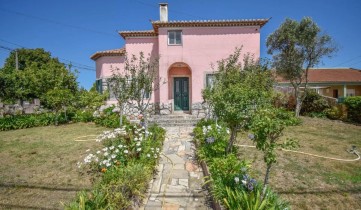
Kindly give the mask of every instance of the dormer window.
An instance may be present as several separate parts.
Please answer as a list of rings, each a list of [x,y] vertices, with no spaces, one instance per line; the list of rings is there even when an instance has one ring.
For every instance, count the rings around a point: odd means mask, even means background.
[[[182,43],[182,31],[180,30],[171,30],[173,31],[168,31],[168,45],[181,45]]]

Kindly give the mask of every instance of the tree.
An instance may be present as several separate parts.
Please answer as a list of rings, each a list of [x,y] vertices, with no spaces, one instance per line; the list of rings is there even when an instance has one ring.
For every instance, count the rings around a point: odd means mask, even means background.
[[[9,57],[6,60],[4,66],[0,71],[0,85],[2,88],[0,95],[5,101],[12,101],[20,99],[20,101],[36,98],[40,98],[43,104],[47,106],[48,105],[46,95],[48,91],[52,90],[56,87],[60,89],[67,89],[74,94],[78,91],[78,85],[76,79],[76,75],[70,71],[70,67],[67,68],[63,63],[59,62],[57,58],[52,58],[50,53],[45,51],[44,49],[23,49],[17,49],[19,58],[19,69],[16,71],[15,64],[15,51],[11,52]]]
[[[230,55],[229,57],[218,62],[218,70],[215,75],[215,82],[213,88],[208,88],[203,91],[203,97],[213,108],[214,115],[227,124],[231,132],[230,139],[226,151],[227,154],[232,151],[233,143],[237,136],[237,132],[243,129],[247,128],[252,117],[256,110],[264,106],[269,103],[273,84],[270,73],[267,69],[267,64],[253,61],[249,56],[245,57],[243,68],[240,62],[239,64],[240,49],[237,49],[234,54]]]
[[[332,56],[337,49],[330,36],[326,34],[321,34],[321,30],[311,18],[305,17],[299,22],[290,19],[286,19],[277,30],[270,35],[267,39],[266,45],[267,45],[269,54],[273,55],[273,66],[276,70],[277,74],[290,82],[294,89],[294,91],[296,102],[295,116],[298,117],[300,112],[305,95],[301,93],[301,86],[305,90],[307,89],[308,81],[308,73],[309,69],[314,67],[321,62],[321,59],[326,56]]]
[[[114,95],[118,102],[120,109],[120,125],[122,125],[122,121],[123,111],[126,104],[133,104],[140,112],[146,120],[147,111],[150,101],[152,93],[159,88],[158,67],[158,59],[152,60],[149,58],[145,59],[143,52],[140,52],[139,57],[132,55],[130,59],[128,56],[126,56],[124,70],[117,69],[113,70],[112,77],[108,79],[108,83],[110,86],[110,90]]]
[[[254,116],[253,116],[250,128],[253,133],[249,134],[249,138],[254,141],[257,149],[263,152],[264,156],[264,161],[266,164],[266,171],[264,181],[264,185],[263,189],[262,198],[264,198],[266,190],[268,183],[270,172],[272,165],[277,162],[277,158],[276,149],[281,147],[284,148],[295,148],[298,144],[295,140],[289,139],[281,144],[278,143],[279,139],[283,134],[283,131],[287,125],[286,120],[283,118],[279,117],[282,111],[278,109],[272,107],[269,107],[258,110]]]
[[[65,111],[65,118],[67,118],[66,113],[66,107],[70,105],[73,101],[74,100],[74,96],[69,89],[62,89],[54,88],[54,89],[47,92],[46,95],[47,100],[48,104],[52,109],[55,113],[56,117],[55,124],[58,125],[58,117],[62,109],[63,110]]]

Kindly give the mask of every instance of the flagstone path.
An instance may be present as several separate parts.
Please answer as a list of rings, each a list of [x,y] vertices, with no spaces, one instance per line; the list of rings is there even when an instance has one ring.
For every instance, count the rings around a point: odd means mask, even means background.
[[[151,182],[149,196],[146,200],[145,205],[142,209],[147,210],[153,210],[157,209],[168,210],[207,210],[212,208],[207,207],[207,200],[206,198],[207,192],[202,189],[203,177],[203,173],[201,168],[196,162],[194,152],[195,148],[192,142],[192,138],[191,134],[194,127],[166,127],[166,136],[163,148],[163,153],[158,168],[158,173],[154,180]]]

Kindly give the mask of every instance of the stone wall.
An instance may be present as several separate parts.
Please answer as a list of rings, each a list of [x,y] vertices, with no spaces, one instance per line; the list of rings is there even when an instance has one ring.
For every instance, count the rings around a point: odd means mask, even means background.
[[[2,117],[5,115],[13,115],[30,114],[42,112],[43,109],[41,108],[39,99],[35,99],[31,101],[23,101],[23,105],[21,105],[20,101],[16,101],[18,102],[15,104],[5,104],[0,101],[0,117]]]
[[[197,117],[198,118],[211,118],[212,116],[211,108],[207,103],[203,102],[199,102],[197,103],[193,103],[192,106],[191,110],[191,114]]]
[[[169,115],[173,113],[172,107],[172,103],[151,103],[148,107],[147,116],[148,118],[154,115]],[[196,103],[192,104],[191,109],[191,113],[192,115],[197,117],[198,118],[213,118],[212,114],[211,109],[207,103],[203,103],[199,102],[200,103]],[[127,104],[125,106],[123,114],[127,116],[129,120],[135,120],[139,118],[140,112],[134,104]],[[111,107],[115,105],[102,105],[99,110],[94,113],[95,116],[99,115],[99,113],[103,112],[104,109]],[[116,105],[113,110],[113,112],[119,113],[120,112],[120,108]]]
[[[148,117],[152,116],[153,115],[168,115],[172,113],[172,103],[167,103],[169,104],[163,103],[150,103],[147,109],[147,113]],[[126,104],[124,108],[124,110],[123,114],[128,117],[129,120],[135,120],[139,118],[140,112],[136,106],[137,105],[131,104]],[[107,108],[115,106],[113,105],[102,105],[99,109],[99,111],[94,112],[94,116],[97,116]],[[120,108],[116,105],[112,111],[118,113],[120,112]]]

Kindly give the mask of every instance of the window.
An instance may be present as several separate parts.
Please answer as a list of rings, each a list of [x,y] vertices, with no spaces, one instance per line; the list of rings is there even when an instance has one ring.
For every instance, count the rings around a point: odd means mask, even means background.
[[[181,45],[182,43],[182,31],[178,30],[174,31],[168,31],[168,45]]]
[[[346,96],[355,96],[355,89],[347,89],[346,94]]]
[[[215,78],[215,74],[206,74],[206,87],[208,87],[212,88],[214,85]]]
[[[102,79],[98,79],[100,80],[96,80],[96,88],[97,92],[101,93],[102,95],[103,91],[103,88]]]

